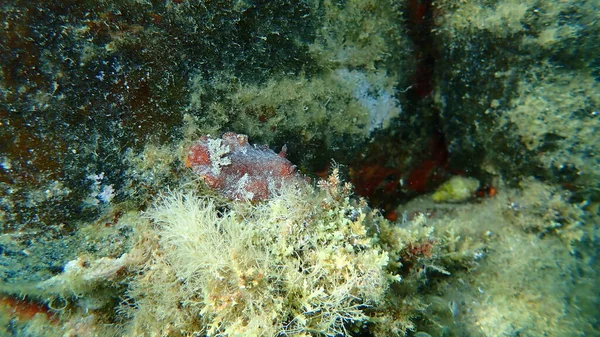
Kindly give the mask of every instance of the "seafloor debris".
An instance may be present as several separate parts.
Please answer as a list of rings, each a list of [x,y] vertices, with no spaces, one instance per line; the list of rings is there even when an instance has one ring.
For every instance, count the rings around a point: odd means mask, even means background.
[[[264,200],[279,190],[283,183],[303,180],[296,171],[296,167],[289,160],[285,159],[286,147],[278,154],[265,146],[249,145],[247,136],[230,132],[219,138],[213,138],[209,136],[203,136],[190,147],[186,161],[186,166],[191,167],[196,174],[200,175],[206,184],[231,199],[238,200]]]

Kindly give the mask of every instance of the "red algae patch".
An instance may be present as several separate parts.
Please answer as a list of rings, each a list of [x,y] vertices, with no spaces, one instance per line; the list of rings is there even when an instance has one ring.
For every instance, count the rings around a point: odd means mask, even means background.
[[[3,295],[0,295],[0,315],[2,311],[12,319],[16,319],[26,321],[33,319],[38,314],[44,315],[52,324],[56,323],[56,317],[49,311],[48,307],[39,303],[26,301]]]
[[[249,145],[248,136],[229,132],[218,138],[213,138],[209,136],[203,136],[190,147],[186,160],[186,166],[192,168],[193,172],[199,175],[209,187],[218,191],[225,196],[234,200],[265,200],[278,191],[284,184],[305,181],[297,172],[295,165],[285,158],[285,145],[279,155],[265,146]]]

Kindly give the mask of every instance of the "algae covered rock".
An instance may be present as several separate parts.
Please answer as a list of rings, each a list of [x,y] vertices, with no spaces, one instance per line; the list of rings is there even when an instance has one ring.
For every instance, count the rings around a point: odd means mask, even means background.
[[[68,3],[4,1],[0,10],[6,28],[0,32],[0,43],[6,48],[1,57],[0,92],[0,218],[5,233],[26,231],[5,245],[9,267],[1,274],[11,283],[35,282],[50,276],[79,254],[66,247],[64,234],[78,231],[80,221],[95,221],[119,202],[146,203],[149,197],[176,181],[182,170],[175,156],[167,156],[161,151],[177,152],[182,139],[209,133],[215,136],[230,130],[249,133],[257,142],[266,143],[275,139],[294,147],[297,165],[302,159],[313,166],[326,164],[341,144],[353,148],[368,141],[373,132],[392,129],[394,118],[400,115],[403,97],[401,90],[408,86],[410,44],[405,34],[401,8],[395,2],[351,1],[346,3],[270,1],[178,1],[150,2],[109,0],[100,2],[72,1]],[[41,247],[49,247],[40,259],[18,254],[19,250],[41,251]],[[359,81],[332,78],[336,72],[356,74]],[[186,134],[187,118],[196,122],[195,135]],[[368,16],[354,15],[368,11]]]
[[[598,152],[598,129],[600,125],[597,112],[600,108],[598,73],[597,41],[600,36],[600,27],[595,23],[600,5],[595,1],[544,2],[503,0],[491,1],[460,1],[449,0],[436,2],[436,34],[442,55],[438,60],[436,104],[441,110],[444,131],[448,141],[452,164],[461,169],[470,169],[490,175],[501,175],[506,179],[516,181],[523,175],[535,175],[553,182],[570,184],[586,195],[598,196],[596,189],[600,165],[589,154]]]
[[[23,336],[491,336],[598,335],[597,260],[600,130],[598,1],[477,0],[403,1],[386,0],[244,1],[25,1],[7,0],[1,5],[0,72],[0,335]],[[455,176],[429,195],[451,172],[476,177],[494,192],[468,204],[479,183],[475,179]],[[371,200],[352,195],[352,187],[339,177],[345,164],[357,193]],[[244,133],[255,143],[282,146],[280,156],[263,146],[249,146]],[[312,183],[300,175],[325,177],[332,167],[332,175]],[[410,205],[395,206],[411,197]]]
[[[532,178],[524,180],[519,188],[502,187],[494,198],[480,198],[477,203],[448,204],[432,202],[431,198],[424,197],[416,198],[398,209],[410,213],[417,209],[428,209],[431,215],[426,224],[434,228],[432,236],[439,239],[441,261],[436,262],[453,274],[445,278],[430,278],[437,280],[421,290],[429,306],[424,315],[427,319],[418,327],[432,336],[541,336],[596,335],[598,331],[595,325],[598,302],[596,282],[598,275],[598,262],[586,257],[595,254],[589,250],[598,221],[598,216],[585,212],[583,206],[567,202],[569,193],[564,190]]]

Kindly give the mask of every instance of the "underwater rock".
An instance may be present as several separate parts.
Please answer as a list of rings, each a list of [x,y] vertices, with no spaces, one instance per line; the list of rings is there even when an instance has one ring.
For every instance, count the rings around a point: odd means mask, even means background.
[[[479,175],[502,176],[505,181],[516,183],[521,177],[532,175],[553,183],[566,184],[587,198],[600,199],[600,195],[595,187],[600,176],[598,162],[590,159],[589,153],[598,153],[600,144],[597,130],[600,126],[600,120],[596,117],[600,101],[597,77],[597,41],[600,36],[600,26],[590,23],[597,19],[598,2],[580,1],[558,2],[471,1],[459,3],[455,1],[436,1],[436,42],[441,53],[436,60],[437,85],[434,104],[440,109],[444,135],[452,154],[449,164],[453,169]]]

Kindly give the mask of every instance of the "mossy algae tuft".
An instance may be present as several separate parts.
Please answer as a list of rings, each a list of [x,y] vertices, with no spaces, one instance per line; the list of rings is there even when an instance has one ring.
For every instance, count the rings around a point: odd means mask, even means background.
[[[389,254],[381,245],[375,234],[388,225],[385,220],[368,209],[365,204],[355,204],[349,200],[350,185],[338,183],[337,171],[315,189],[307,184],[290,185],[269,200],[258,204],[232,203],[227,211],[218,207],[215,201],[191,191],[172,191],[164,194],[145,214],[154,225],[148,228],[156,248],[131,284],[128,295],[136,305],[127,309],[133,318],[127,329],[131,335],[169,335],[171,331],[181,331],[187,334],[272,336],[281,335],[328,335],[347,334],[347,330],[367,324],[387,324],[380,330],[404,332],[411,327],[409,315],[399,320],[392,319],[390,313],[397,314],[401,311],[388,309],[388,301],[392,296],[391,285],[399,280],[398,269],[391,268]]]

